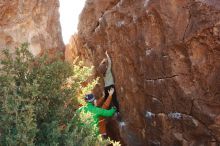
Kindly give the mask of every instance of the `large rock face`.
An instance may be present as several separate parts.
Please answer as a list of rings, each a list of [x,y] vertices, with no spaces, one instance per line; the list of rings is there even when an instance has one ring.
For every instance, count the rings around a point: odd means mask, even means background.
[[[0,0],[0,49],[7,47],[9,48],[13,48],[18,46],[22,43],[26,42],[30,43],[30,51],[35,55],[39,55],[37,54],[42,53],[45,49],[58,50],[63,50],[64,46],[61,34],[61,29],[59,21],[59,14],[58,10],[59,6],[59,0],[25,0],[27,1],[21,0]]]
[[[104,57],[104,53],[107,49],[113,61],[113,72],[123,120],[119,125],[120,136],[127,145],[134,146],[152,145],[173,146],[183,145],[200,146],[198,145],[214,146],[220,142],[220,2],[217,0],[107,0],[87,0],[86,5],[81,15],[79,27],[79,33],[77,37],[77,43],[73,44],[79,49],[75,49],[74,53],[91,62],[97,67],[100,62]]]

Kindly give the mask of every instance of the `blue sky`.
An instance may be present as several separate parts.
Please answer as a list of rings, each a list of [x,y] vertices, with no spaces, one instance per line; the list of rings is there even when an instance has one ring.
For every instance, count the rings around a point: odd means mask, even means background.
[[[70,36],[77,32],[77,28],[79,15],[82,10],[86,0],[60,0],[60,10],[59,8],[60,14],[60,19],[62,30],[62,34],[65,45],[66,44],[70,41],[69,40]]]

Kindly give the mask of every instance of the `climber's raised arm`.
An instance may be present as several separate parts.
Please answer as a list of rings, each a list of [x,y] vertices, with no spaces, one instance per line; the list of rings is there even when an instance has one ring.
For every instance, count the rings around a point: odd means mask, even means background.
[[[107,71],[111,71],[111,63],[112,65],[111,59],[108,54],[107,51],[105,52],[107,59],[108,62]]]

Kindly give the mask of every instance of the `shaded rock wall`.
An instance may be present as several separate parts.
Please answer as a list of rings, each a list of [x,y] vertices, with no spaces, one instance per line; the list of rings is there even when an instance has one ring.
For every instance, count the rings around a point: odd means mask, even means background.
[[[104,57],[104,53],[107,49],[113,61],[113,71],[115,78],[115,82],[123,120],[119,125],[118,132],[127,145],[133,146],[154,145],[172,146],[183,145],[185,146],[190,145],[196,146],[201,145],[217,145],[220,141],[220,37],[220,4],[218,0],[107,0],[87,0],[86,5],[80,17],[79,32],[76,45],[75,54],[80,56],[97,67],[100,62]]]
[[[26,42],[30,43],[30,51],[35,55],[39,55],[37,54],[42,53],[45,49],[60,50],[64,50],[64,46],[61,34],[61,29],[59,21],[59,14],[58,10],[59,6],[59,0],[30,0],[26,1],[20,0],[1,0],[0,3],[0,49],[7,47],[12,48],[19,46],[21,42],[22,43]]]

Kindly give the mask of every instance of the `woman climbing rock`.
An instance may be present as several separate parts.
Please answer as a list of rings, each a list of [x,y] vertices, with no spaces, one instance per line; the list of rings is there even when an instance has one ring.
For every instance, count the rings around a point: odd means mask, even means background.
[[[109,95],[108,90],[112,88],[114,88],[114,92],[115,91],[112,96],[112,101],[111,106],[117,107],[116,108],[117,112],[117,116],[119,113],[119,104],[117,99],[115,87],[114,82],[114,80],[111,69],[112,63],[112,62],[106,50],[105,55],[106,53],[106,58],[101,62],[99,66],[99,70],[103,76],[104,78],[104,88],[105,94],[105,98],[106,100]]]

